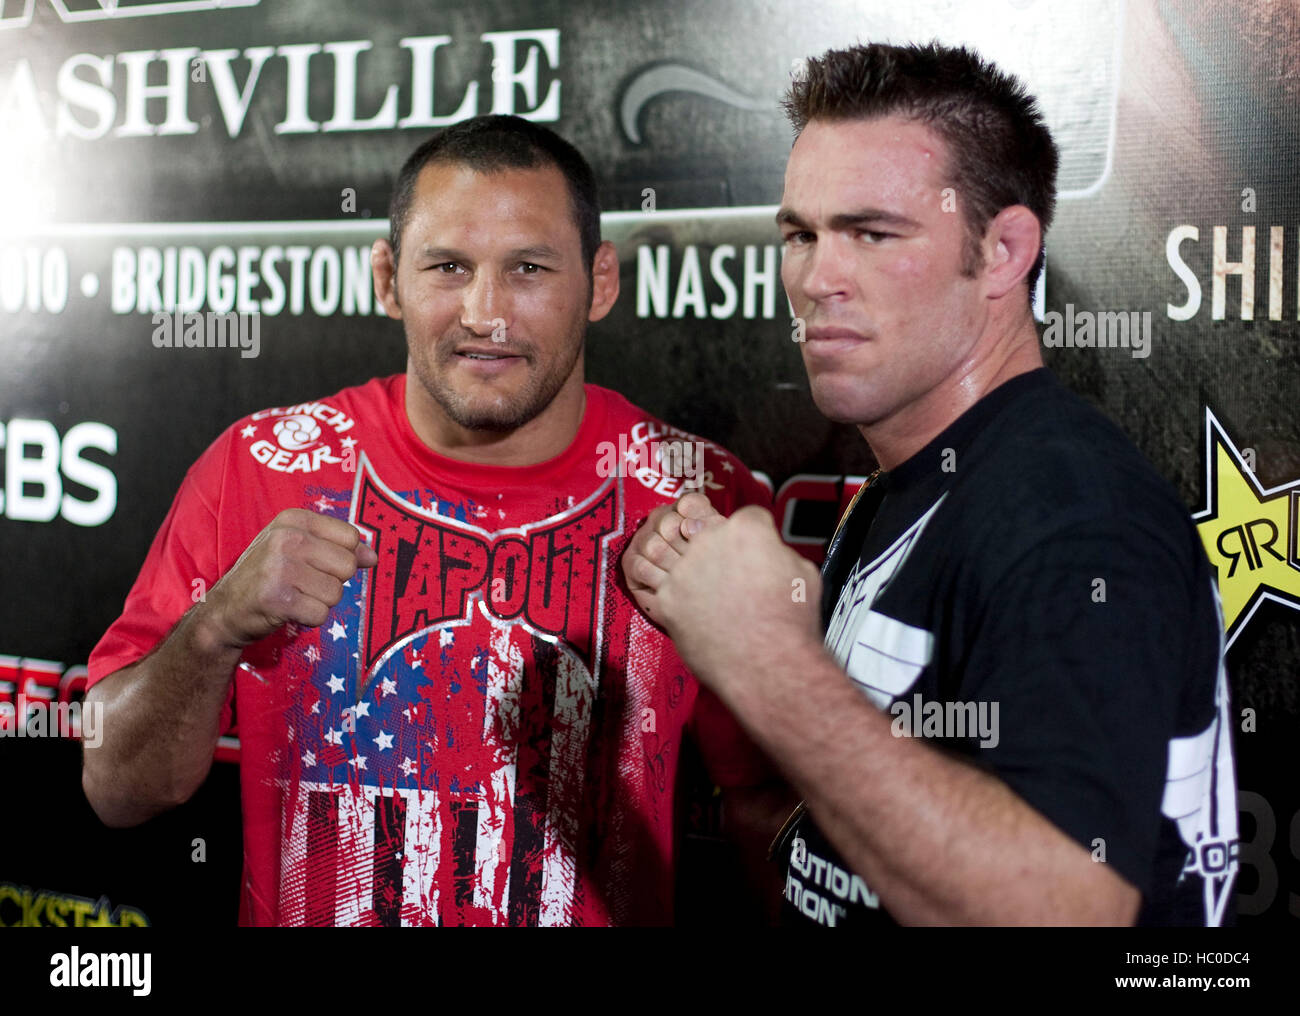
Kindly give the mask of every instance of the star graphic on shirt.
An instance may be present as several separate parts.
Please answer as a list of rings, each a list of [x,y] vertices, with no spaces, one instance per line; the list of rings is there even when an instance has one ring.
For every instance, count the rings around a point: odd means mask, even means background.
[[[381,683],[381,688],[383,697],[386,697],[391,694],[395,694],[397,690],[396,682],[390,678],[384,678]]]
[[[335,641],[346,636],[348,631],[336,618],[328,632]]]
[[[722,467],[725,471],[729,473],[734,472],[734,465],[728,460],[724,459],[722,462]]]
[[[316,766],[316,759],[313,751],[306,751],[302,757],[303,764],[307,766]]]
[[[318,697],[312,704],[310,711],[314,714],[319,715],[320,709],[320,700]]]
[[[392,748],[393,736],[382,731],[379,734],[374,740],[378,746],[380,751]]]
[[[355,439],[349,436],[341,440],[341,446],[345,448],[353,448],[357,443]]]
[[[322,513],[327,513],[332,503],[322,495],[313,505]]]
[[[308,646],[304,654],[308,661],[312,663],[319,662],[321,655],[319,649],[314,645]]]
[[[358,770],[362,770],[366,769],[366,756],[358,756],[356,759],[350,760],[348,764],[355,767]]]
[[[355,717],[364,717],[368,716],[369,704],[368,702],[360,702],[350,710]]]
[[[343,691],[345,684],[343,680],[338,678],[336,675],[331,674],[329,681],[327,683],[332,693],[338,693]]]
[[[404,775],[411,776],[417,771],[418,767],[409,757],[405,757],[400,767]]]
[[[342,731],[330,729],[323,736],[327,742],[337,745],[341,745],[342,739]]]
[[[242,437],[247,438],[252,437],[256,432],[256,427],[250,424],[244,427],[240,432]]]

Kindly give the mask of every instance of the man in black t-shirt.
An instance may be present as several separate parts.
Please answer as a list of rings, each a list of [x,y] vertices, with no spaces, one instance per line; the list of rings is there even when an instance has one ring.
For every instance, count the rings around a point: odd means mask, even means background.
[[[1045,371],[1029,303],[1052,210],[1057,154],[1032,98],[1014,81],[963,49],[874,45],[830,52],[810,62],[785,103],[797,130],[778,221],[786,241],[782,280],[805,329],[803,355],[814,399],[828,418],[856,423],[882,467],[841,522],[821,575],[785,546],[763,514],[743,509],[725,521],[694,496],[651,516],[623,558],[625,576],[644,611],[668,630],[699,679],[718,693],[805,799],[776,840],[791,919],[839,927],[872,922],[1221,924],[1228,918],[1236,863],[1236,801],[1221,623],[1211,571],[1185,508],[1122,433]]]

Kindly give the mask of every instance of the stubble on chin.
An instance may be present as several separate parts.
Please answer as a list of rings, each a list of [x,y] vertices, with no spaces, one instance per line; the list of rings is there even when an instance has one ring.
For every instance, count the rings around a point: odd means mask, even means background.
[[[452,422],[465,430],[498,433],[507,433],[525,425],[546,409],[554,399],[572,372],[582,348],[580,344],[569,361],[549,374],[539,375],[535,369],[536,357],[533,351],[524,349],[526,378],[514,387],[495,391],[490,382],[473,385],[471,394],[449,382],[448,377],[456,367],[456,356],[454,352],[428,357],[417,356],[411,351],[410,359],[421,386]]]

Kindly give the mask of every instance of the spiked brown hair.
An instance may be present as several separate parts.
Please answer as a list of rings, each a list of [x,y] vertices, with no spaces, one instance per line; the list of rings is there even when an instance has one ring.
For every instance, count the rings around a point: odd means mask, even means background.
[[[860,45],[810,58],[787,92],[782,104],[797,134],[813,119],[832,122],[900,115],[927,125],[942,137],[949,150],[947,177],[957,194],[968,228],[962,268],[970,276],[981,266],[980,242],[990,220],[1004,207],[1020,204],[1034,212],[1045,236],[1054,212],[1058,151],[1035,100],[1019,81],[964,47],[951,48],[933,42],[926,45]],[[1044,265],[1042,250],[1026,278],[1032,293]]]

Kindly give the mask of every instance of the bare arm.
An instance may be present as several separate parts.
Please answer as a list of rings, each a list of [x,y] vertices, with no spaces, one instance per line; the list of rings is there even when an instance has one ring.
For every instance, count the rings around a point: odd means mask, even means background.
[[[103,702],[104,735],[98,747],[84,749],[82,785],[88,799],[101,820],[111,826],[133,826],[187,800],[207,777],[216,743],[221,709],[244,647],[290,622],[318,627],[341,598],[343,585],[359,567],[372,567],[376,555],[349,523],[293,508],[277,515],[203,601],[187,612],[155,650],[138,662],[104,678],[87,693],[87,703]]]
[[[918,739],[894,737],[889,719],[852,688],[833,659],[818,645],[803,644],[759,665],[728,703],[799,789],[823,832],[901,922],[923,924],[1129,924],[1135,919],[1141,896],[1111,865],[1094,862],[1089,852],[1023,801],[998,778],[939,751]]]
[[[1090,854],[994,777],[914,739],[893,737],[889,720],[854,689],[821,644],[816,613],[821,579],[812,565],[781,544],[768,516],[743,509],[724,524],[704,526],[689,536],[689,547],[671,546],[642,529],[622,561],[630,587],[648,613],[666,627],[699,680],[711,687],[802,793],[823,832],[901,922],[912,923],[1047,924],[1132,923],[1141,895],[1109,865],[1093,862]],[[805,594],[791,596],[800,581]]]
[[[147,657],[104,678],[87,692],[86,703],[103,702],[105,735],[98,747],[85,747],[82,780],[83,790],[100,819],[111,827],[133,826],[187,800],[204,781],[210,768],[219,733],[219,716],[243,647],[223,645],[201,604],[188,611],[163,642]]]

